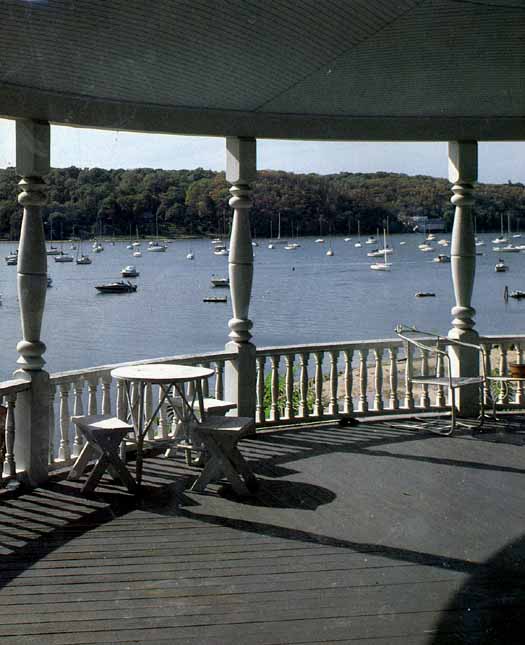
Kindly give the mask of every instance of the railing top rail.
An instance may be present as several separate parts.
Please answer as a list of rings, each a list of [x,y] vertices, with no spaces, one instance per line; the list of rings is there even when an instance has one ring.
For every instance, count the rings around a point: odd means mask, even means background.
[[[55,384],[70,381],[75,378],[83,378],[88,379],[99,375],[108,373],[115,368],[133,365],[143,365],[155,363],[180,363],[203,362],[210,362],[218,360],[225,361],[235,359],[236,353],[223,351],[221,352],[214,352],[194,354],[188,354],[132,361],[105,365],[55,373],[50,375],[51,382]]]
[[[493,343],[504,342],[525,342],[525,335],[507,334],[503,335],[486,335],[480,336],[480,342],[483,343],[489,342]]]
[[[401,346],[403,342],[398,338],[393,338],[389,339],[379,339],[351,341],[341,341],[330,343],[319,343],[262,347],[257,349],[257,356],[282,355],[294,353],[302,353],[326,351],[367,348]]]
[[[22,378],[18,378],[0,382],[0,396],[7,395],[16,392],[20,392],[24,391],[29,390],[31,386],[31,382],[29,380]]]

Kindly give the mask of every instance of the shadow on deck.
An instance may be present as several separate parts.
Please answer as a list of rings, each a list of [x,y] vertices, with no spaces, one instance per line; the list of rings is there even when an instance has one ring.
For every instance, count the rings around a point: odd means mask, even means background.
[[[225,488],[211,487],[205,495],[185,491],[196,472],[179,460],[152,456],[145,461],[145,491],[139,500],[108,480],[90,497],[80,497],[78,484],[55,479],[43,488],[0,498],[0,633],[3,644],[171,643],[242,644],[365,642],[369,644],[522,643],[525,630],[525,498],[522,417],[513,416],[510,426],[493,425],[480,437],[466,433],[448,439],[419,431],[417,421],[364,422],[353,428],[328,425],[270,432],[243,442],[243,450],[262,482],[255,498],[241,501]]]

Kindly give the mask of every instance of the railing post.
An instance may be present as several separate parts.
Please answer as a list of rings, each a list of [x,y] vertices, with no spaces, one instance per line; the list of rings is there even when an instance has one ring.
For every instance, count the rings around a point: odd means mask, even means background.
[[[236,352],[236,358],[227,362],[225,378],[226,399],[237,403],[237,414],[241,416],[255,417],[256,399],[256,349],[254,344],[250,342],[252,322],[248,317],[249,313],[253,274],[253,254],[250,229],[249,210],[251,206],[251,191],[250,184],[256,179],[256,140],[252,138],[234,137],[227,137],[226,142],[227,159],[226,170],[226,179],[231,185],[230,191],[232,195],[229,203],[234,210],[230,243],[229,266],[230,289],[233,315],[229,322],[231,341],[226,344],[226,352]]]
[[[336,349],[329,352],[330,360],[330,395],[329,412],[333,415],[337,415],[339,411],[338,398],[338,372],[337,368],[339,353]]]
[[[313,414],[317,417],[322,417],[324,412],[323,405],[323,361],[324,353],[320,351],[318,352],[314,352],[315,370],[315,397]]]
[[[257,359],[257,390],[256,413],[256,423],[263,423],[266,417],[265,412],[265,357],[260,355]]]
[[[389,347],[390,365],[390,394],[389,398],[390,402],[390,410],[399,410],[398,385],[397,356],[398,348],[393,346]]]
[[[368,380],[367,365],[368,349],[364,348],[359,349],[360,381],[359,406],[359,411],[363,413],[368,412],[368,401],[367,396]]]
[[[16,393],[7,396],[7,411],[5,425],[5,450],[3,468],[3,476],[12,479],[16,477],[16,465],[14,445],[15,445],[15,408],[17,396]]]
[[[352,391],[353,387],[353,374],[352,367],[353,351],[352,349],[344,350],[345,369],[344,376],[345,393],[344,398],[344,413],[348,415],[353,413],[354,408],[353,407]]]
[[[374,410],[378,412],[382,412],[384,408],[383,403],[382,389],[383,387],[383,371],[382,364],[383,348],[374,348],[375,366],[375,387],[374,406]]]
[[[49,374],[43,370],[45,345],[40,338],[47,287],[47,260],[41,208],[46,203],[46,187],[42,178],[50,171],[50,123],[20,118],[16,123],[16,172],[22,178],[19,184],[22,190],[17,200],[23,207],[23,215],[17,267],[17,283],[22,332],[22,339],[17,345],[19,369],[17,373],[30,382],[31,387],[18,395],[16,410],[16,433],[14,446],[17,468],[24,470],[29,484],[39,485],[48,479],[49,425]]]
[[[299,416],[305,418],[309,416],[310,412],[308,398],[309,381],[308,374],[309,353],[302,351],[299,357],[300,365],[300,389],[299,412]]]
[[[474,202],[473,195],[473,184],[477,179],[477,142],[473,141],[449,142],[449,180],[453,183],[452,190],[454,194],[451,200],[455,206],[455,210],[451,249],[451,267],[456,305],[452,309],[452,328],[449,332],[449,338],[475,344],[479,343],[479,337],[474,328],[474,319],[475,310],[471,305],[471,301],[474,283],[476,258],[472,207]],[[472,377],[479,375],[479,355],[477,351],[467,347],[449,346],[452,376],[457,377],[461,376]],[[457,389],[456,400],[459,414],[466,416],[475,416],[479,411],[478,387],[474,386]]]

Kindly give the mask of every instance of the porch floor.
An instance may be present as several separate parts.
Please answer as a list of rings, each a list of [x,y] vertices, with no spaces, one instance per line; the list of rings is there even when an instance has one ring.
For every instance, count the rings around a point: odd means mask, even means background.
[[[496,423],[487,434],[474,436],[469,431],[448,439],[419,430],[417,421],[365,421],[354,427],[323,425],[270,432],[243,442],[243,451],[262,481],[255,499],[241,500],[217,485],[203,495],[185,491],[196,472],[177,459],[150,456],[145,462],[145,492],[139,500],[108,480],[89,497],[79,496],[79,484],[56,478],[43,488],[0,497],[0,634],[2,645],[124,643],[194,644],[359,643],[376,644],[523,643],[525,628],[525,417],[514,416],[506,432]]]

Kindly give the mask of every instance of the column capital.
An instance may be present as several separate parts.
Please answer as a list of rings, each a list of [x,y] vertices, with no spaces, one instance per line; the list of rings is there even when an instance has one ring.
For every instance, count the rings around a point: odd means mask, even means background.
[[[240,137],[226,137],[226,180],[231,184],[249,184],[256,180],[256,141],[254,138]]]
[[[471,184],[477,181],[478,173],[478,146],[476,141],[453,141],[448,143],[448,174],[450,183]]]
[[[20,119],[16,121],[16,170],[17,174],[23,177],[40,177],[46,174],[50,171],[50,127],[48,122],[26,119]]]

